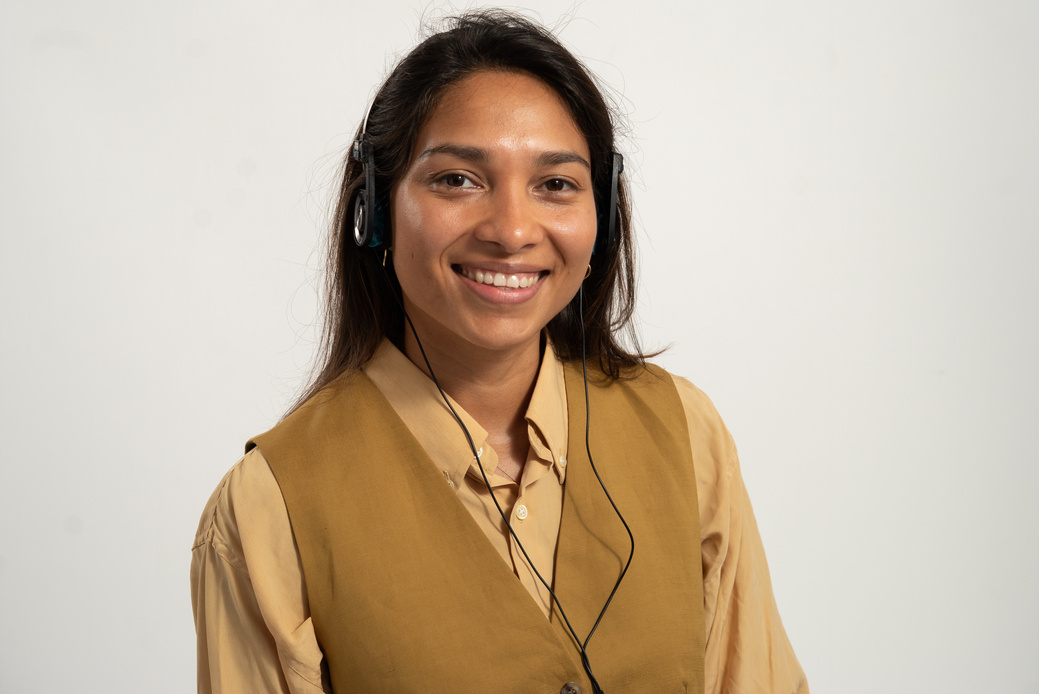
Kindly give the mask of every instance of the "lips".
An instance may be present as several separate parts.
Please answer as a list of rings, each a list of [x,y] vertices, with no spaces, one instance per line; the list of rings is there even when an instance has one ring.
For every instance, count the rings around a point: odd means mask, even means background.
[[[455,266],[456,272],[475,282],[491,286],[508,289],[522,289],[530,287],[536,284],[545,272],[524,272],[508,273],[487,269]]]

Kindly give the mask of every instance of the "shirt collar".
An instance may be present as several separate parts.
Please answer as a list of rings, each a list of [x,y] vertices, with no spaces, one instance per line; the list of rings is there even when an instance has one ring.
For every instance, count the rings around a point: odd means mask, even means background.
[[[383,339],[374,356],[364,370],[452,486],[457,489],[474,459],[469,444],[432,380],[414,364],[387,339]],[[548,340],[526,415],[530,443],[535,455],[549,463],[562,483],[565,477],[568,431],[566,395],[563,367]],[[492,450],[484,447],[487,431],[448,395],[451,403],[468,430],[488,476],[497,466],[497,458]]]
[[[433,381],[420,370],[388,340],[384,339],[371,360],[364,370],[454,489],[460,485],[474,457],[462,431]],[[483,427],[448,396],[451,403],[468,430],[478,451],[483,447],[487,434]],[[480,454],[486,468],[488,464],[486,457]]]
[[[546,345],[534,390],[526,414],[531,446],[538,457],[551,464],[561,483],[565,480],[566,456],[568,441],[568,414],[563,366],[552,348],[551,342],[546,340]]]

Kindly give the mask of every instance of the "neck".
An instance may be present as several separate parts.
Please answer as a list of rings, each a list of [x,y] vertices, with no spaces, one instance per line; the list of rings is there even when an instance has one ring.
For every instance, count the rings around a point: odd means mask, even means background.
[[[439,341],[426,339],[422,345],[436,380],[444,391],[452,398],[488,432],[488,441],[500,457],[521,461],[525,460],[528,446],[527,427],[525,417],[540,366],[540,338],[511,350],[495,351],[461,348],[457,345],[442,345]],[[410,360],[427,375],[431,375],[410,327],[405,325],[404,351]]]

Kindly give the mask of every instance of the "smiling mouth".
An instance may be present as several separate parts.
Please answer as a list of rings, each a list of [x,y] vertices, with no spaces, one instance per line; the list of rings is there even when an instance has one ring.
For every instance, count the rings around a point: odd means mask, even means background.
[[[547,271],[528,273],[515,273],[509,274],[488,270],[467,268],[456,264],[453,269],[459,274],[475,282],[491,286],[508,289],[521,289],[530,287],[537,283],[541,277],[547,273]]]

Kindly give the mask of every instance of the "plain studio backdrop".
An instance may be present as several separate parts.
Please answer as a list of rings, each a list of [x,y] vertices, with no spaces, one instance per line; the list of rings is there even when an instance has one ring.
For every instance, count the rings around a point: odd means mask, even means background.
[[[634,189],[641,267],[640,319],[646,347],[673,346],[657,361],[711,394],[736,438],[785,625],[815,692],[1039,692],[1039,425],[1039,272],[1039,3],[1016,1],[585,2],[570,8],[545,0],[529,5],[611,87],[632,128],[621,146]],[[273,426],[298,391],[315,346],[323,238],[334,173],[370,98],[394,57],[415,43],[423,14],[437,16],[452,8],[420,2],[32,2],[0,4],[0,266],[3,370],[0,505],[0,692],[185,692],[196,686],[188,574],[192,538],[204,503],[249,436]]]

